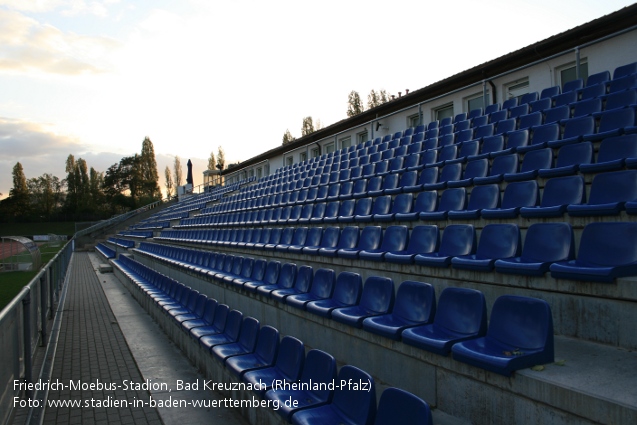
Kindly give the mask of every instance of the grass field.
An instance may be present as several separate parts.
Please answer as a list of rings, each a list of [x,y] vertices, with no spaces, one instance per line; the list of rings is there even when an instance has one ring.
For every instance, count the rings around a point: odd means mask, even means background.
[[[0,273],[0,311],[19,293],[22,288],[26,285],[36,276],[39,271],[21,271]],[[42,265],[46,265],[64,245],[60,245],[59,247],[41,247],[41,253]]]
[[[62,235],[73,235],[75,232],[75,222],[44,222],[42,223],[0,223],[0,236],[20,236],[43,235],[51,234]]]

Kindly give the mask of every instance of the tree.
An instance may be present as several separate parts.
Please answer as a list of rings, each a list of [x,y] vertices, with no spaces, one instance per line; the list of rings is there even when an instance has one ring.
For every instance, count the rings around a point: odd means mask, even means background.
[[[174,185],[173,183],[172,174],[170,168],[166,165],[165,172],[165,177],[166,197],[171,198],[173,194]]]
[[[182,176],[183,178],[182,172],[182,168],[179,156],[175,156],[174,165],[174,185],[177,187],[182,186],[182,181],[183,183]]]
[[[217,159],[217,163],[216,168],[220,170],[221,172],[225,167],[225,153],[222,147],[220,145],[218,148]]]
[[[152,141],[147,137],[143,140],[140,158],[140,196],[147,197],[152,200],[161,199],[161,193],[158,182],[159,180],[156,160]]]
[[[210,170],[214,170],[216,167],[216,160],[215,155],[213,151],[211,151],[210,156],[208,160],[208,164],[207,169]]]
[[[352,90],[348,97],[348,103],[347,116],[352,117],[361,113],[365,110],[364,109],[360,96],[357,92]]]
[[[314,128],[313,121],[311,116],[308,116],[303,119],[301,134],[302,132],[302,137],[306,136],[314,132]]]
[[[29,194],[26,176],[25,176],[23,168],[20,162],[17,162],[13,168],[12,172],[13,180],[13,187],[9,193],[9,207],[10,215],[16,217],[22,217],[28,215],[30,211],[29,204]]]
[[[282,145],[285,145],[294,141],[295,139],[291,134],[289,130],[290,129],[286,129],[285,133],[284,133],[282,141]]]
[[[104,180],[104,173],[98,172],[91,166],[89,174],[90,207],[91,211],[99,211],[103,209],[105,198],[102,188]]]
[[[58,177],[46,173],[37,178],[32,178],[27,181],[28,188],[32,205],[40,218],[48,218],[60,207],[62,183]]]

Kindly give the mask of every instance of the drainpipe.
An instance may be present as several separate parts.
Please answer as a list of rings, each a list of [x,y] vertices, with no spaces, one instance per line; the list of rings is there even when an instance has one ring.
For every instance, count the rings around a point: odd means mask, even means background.
[[[579,47],[577,47],[575,48],[576,66],[576,78],[579,79],[581,78],[581,74],[580,65],[581,65],[580,58],[580,51]]]
[[[492,100],[491,104],[497,103],[496,88],[496,87],[492,81],[490,79],[488,82],[491,87],[492,91],[492,97],[491,95]],[[486,110],[486,106],[485,104],[485,108]]]

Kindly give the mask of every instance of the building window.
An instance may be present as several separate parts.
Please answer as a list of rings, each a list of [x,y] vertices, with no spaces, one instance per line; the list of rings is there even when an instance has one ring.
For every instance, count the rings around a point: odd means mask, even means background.
[[[347,137],[345,138],[344,138],[339,141],[342,150],[350,147],[351,145],[351,137]]]
[[[419,124],[420,126],[420,116],[419,114],[415,114],[407,117],[407,127],[417,127]]]
[[[262,168],[260,167],[258,168],[257,169],[257,179],[261,179],[262,177]]]
[[[482,91],[470,96],[469,96],[464,99],[466,106],[466,113],[476,109],[483,108],[484,110],[484,94]],[[489,96],[489,92],[487,90],[487,96]]]
[[[449,104],[444,105],[437,108],[433,109],[433,120],[437,120],[439,121],[445,118],[451,117],[452,119],[454,116],[454,110],[453,103],[449,103]]]
[[[319,149],[317,148],[312,148],[310,151],[311,157],[314,158],[318,157],[319,155]]]
[[[293,163],[293,158],[292,156],[288,156],[286,159],[286,164],[287,166],[291,166]]]
[[[334,143],[330,143],[325,146],[325,153],[327,154],[332,153],[336,150],[335,149]]]
[[[249,174],[250,177],[254,177],[254,169],[250,169]]]
[[[300,162],[303,162],[307,160],[307,152],[301,152],[299,156],[300,158]]]
[[[577,79],[576,62],[572,62],[557,68],[555,74],[557,79],[556,84],[562,86],[566,83]],[[584,81],[586,81],[588,77],[588,64],[586,59],[582,59],[580,62],[580,78]]]
[[[515,98],[519,101],[523,95],[529,93],[529,82],[528,77],[515,81],[504,86],[504,100]]]
[[[357,144],[365,143],[369,138],[367,130],[364,131],[360,133],[357,133],[356,137],[357,141]]]

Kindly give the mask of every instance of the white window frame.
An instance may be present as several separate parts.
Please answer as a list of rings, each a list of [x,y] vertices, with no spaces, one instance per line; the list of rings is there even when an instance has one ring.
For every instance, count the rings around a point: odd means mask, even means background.
[[[407,128],[413,127],[417,127],[420,123],[420,114],[418,113],[416,114],[414,114],[407,117]]]
[[[567,70],[574,69],[576,66],[576,61],[571,61],[565,64],[555,67],[554,73],[555,77],[555,85],[560,85],[558,86],[563,87],[564,83],[565,83],[562,78],[562,73]],[[582,76],[585,82],[589,74],[588,69],[588,63],[587,58],[581,58],[580,61],[580,72],[582,66],[586,65],[586,76]]]
[[[481,99],[482,101],[482,105],[481,107],[484,111],[485,105],[484,97],[484,93],[485,92],[481,91],[474,94],[468,96],[463,99],[463,104],[465,108],[465,112],[469,113],[472,110],[478,108],[473,108],[469,106],[470,102],[477,99]],[[487,91],[487,98],[489,95],[489,91]]]
[[[509,99],[514,98],[521,98],[525,94],[529,93],[530,89],[530,82],[528,76],[526,76],[505,84],[503,86],[503,102]]]
[[[335,149],[334,142],[332,142],[330,143],[325,145],[324,147],[325,149],[325,153],[327,154],[335,152]]]
[[[449,102],[451,103],[444,104],[432,109],[432,121],[441,120],[447,117],[451,117],[453,120],[454,114],[454,102]],[[450,109],[450,115],[448,114]],[[443,113],[443,115],[440,114]]]
[[[286,157],[286,166],[290,166],[293,165],[293,155],[292,157],[291,155]]]
[[[339,140],[339,145],[341,149],[345,149],[350,147],[352,145],[351,136],[347,136]]]
[[[315,158],[319,156],[319,148],[315,147],[310,150],[310,154],[311,158]]]
[[[367,142],[368,139],[369,141],[369,134],[367,130],[365,128],[365,130],[356,134],[357,145],[358,144],[359,144]]]
[[[307,160],[307,152],[300,152],[299,155],[300,162],[303,162]]]

